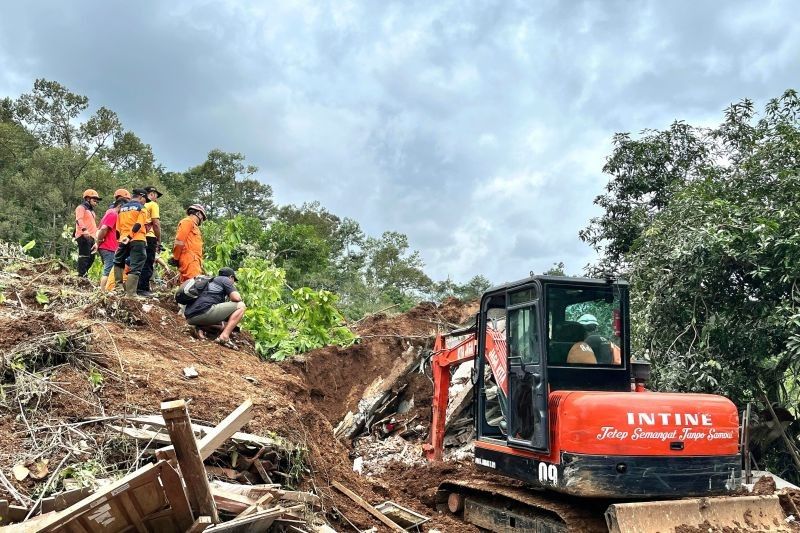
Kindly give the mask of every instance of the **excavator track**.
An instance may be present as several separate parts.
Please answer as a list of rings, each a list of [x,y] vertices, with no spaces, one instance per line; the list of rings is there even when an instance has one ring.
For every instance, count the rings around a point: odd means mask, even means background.
[[[504,486],[495,482],[480,480],[461,481],[447,480],[439,485],[437,501],[442,508],[461,515],[464,521],[490,531],[501,533],[520,531],[539,533],[585,532],[638,533],[666,533],[701,527],[705,530],[739,532],[764,531],[791,531],[776,495],[762,496],[726,496],[633,502],[616,502],[609,500],[583,499],[550,492],[540,492],[522,487]],[[449,507],[455,503],[459,504],[457,510]]]
[[[499,532],[522,531],[532,531],[538,533],[557,533],[578,531],[585,532],[608,532],[604,514],[610,502],[604,501],[580,499],[550,492],[537,492],[521,487],[503,486],[493,482],[480,480],[461,481],[457,480],[448,480],[440,484],[437,499],[446,508],[449,495],[454,493],[464,496],[463,508],[459,510],[465,520],[487,530]]]

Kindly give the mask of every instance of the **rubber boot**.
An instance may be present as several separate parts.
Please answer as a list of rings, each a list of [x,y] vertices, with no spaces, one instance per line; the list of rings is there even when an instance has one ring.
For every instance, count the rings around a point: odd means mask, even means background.
[[[136,297],[139,278],[140,276],[137,274],[129,273],[127,279],[125,283],[125,295],[129,297]]]
[[[112,275],[114,276],[114,282],[116,287],[121,287],[124,274],[124,267],[118,267],[115,265],[113,269]]]

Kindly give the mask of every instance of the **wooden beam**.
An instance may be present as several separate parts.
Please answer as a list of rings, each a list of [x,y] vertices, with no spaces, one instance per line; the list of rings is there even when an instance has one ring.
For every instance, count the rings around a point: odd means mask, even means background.
[[[241,427],[248,423],[253,418],[252,410],[253,404],[252,400],[247,399],[235,410],[231,413],[219,424],[213,428],[209,428],[206,434],[201,439],[198,444],[201,458],[204,460],[208,457],[227,440],[235,435]],[[172,457],[174,450],[173,445],[157,450],[157,457],[166,460]]]
[[[331,483],[332,486],[347,496],[372,515],[379,520],[385,525],[394,531],[403,532],[407,531],[388,517],[379,511],[355,493],[337,481],[333,480]]]
[[[218,523],[219,519],[215,503],[210,488],[201,456],[191,428],[191,423],[186,403],[183,399],[161,403],[161,409],[180,469],[185,482],[191,506],[201,515],[210,516],[213,523]]]

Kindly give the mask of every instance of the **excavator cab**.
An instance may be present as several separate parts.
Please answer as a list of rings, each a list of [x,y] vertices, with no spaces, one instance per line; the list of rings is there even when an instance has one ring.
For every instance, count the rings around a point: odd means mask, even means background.
[[[509,446],[549,453],[549,438],[547,408],[549,392],[555,390],[630,390],[630,369],[625,354],[629,353],[628,332],[628,286],[626,282],[543,276],[537,276],[523,281],[494,288],[483,295],[477,324],[478,343],[476,365],[478,437],[506,442]],[[504,354],[507,360],[504,365],[494,362]]]

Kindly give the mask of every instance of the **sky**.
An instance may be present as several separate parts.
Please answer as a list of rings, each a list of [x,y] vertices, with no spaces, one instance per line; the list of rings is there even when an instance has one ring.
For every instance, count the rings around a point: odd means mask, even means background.
[[[152,146],[157,159],[171,171],[199,164],[213,147],[242,153],[260,169],[257,178],[272,186],[278,204],[318,201],[337,215],[357,219],[368,234],[378,236],[388,229],[408,234],[412,247],[419,250],[431,278],[463,281],[481,273],[497,284],[540,273],[561,260],[574,275],[597,256],[577,235],[600,210],[592,203],[609,179],[602,171],[614,133],[666,127],[677,118],[696,125],[715,125],[729,104],[748,97],[760,105],[789,88],[799,88],[800,32],[796,31],[796,5],[790,1],[449,1],[168,1],[6,2],[0,16],[0,97],[29,92],[36,78],[52,79],[118,113],[124,125]]]

